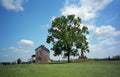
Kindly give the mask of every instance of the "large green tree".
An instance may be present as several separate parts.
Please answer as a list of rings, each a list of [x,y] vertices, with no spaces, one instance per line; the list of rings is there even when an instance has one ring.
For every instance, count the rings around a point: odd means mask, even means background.
[[[49,34],[49,36],[48,36],[46,41],[48,42],[46,43],[52,43],[53,45],[53,47],[51,48],[54,52],[54,56],[61,55],[59,54],[64,54],[65,57],[68,57],[68,62],[70,62],[70,57],[71,55],[75,56],[78,55],[78,49],[80,49],[82,54],[81,53],[81,57],[84,57],[84,54],[83,53],[87,51],[89,52],[87,38],[86,39],[86,34],[90,33],[88,32],[88,28],[84,26],[83,27],[79,24],[81,24],[81,19],[79,17],[75,17],[75,15],[69,15],[67,16],[63,16],[56,18],[52,21],[52,25],[50,29],[48,30]]]

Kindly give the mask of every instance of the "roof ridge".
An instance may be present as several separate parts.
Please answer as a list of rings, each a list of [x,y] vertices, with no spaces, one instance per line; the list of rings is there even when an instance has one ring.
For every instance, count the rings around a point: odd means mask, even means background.
[[[43,45],[41,45],[34,50],[37,51],[37,49],[41,48],[42,49],[46,51],[50,52],[49,49],[48,49]]]

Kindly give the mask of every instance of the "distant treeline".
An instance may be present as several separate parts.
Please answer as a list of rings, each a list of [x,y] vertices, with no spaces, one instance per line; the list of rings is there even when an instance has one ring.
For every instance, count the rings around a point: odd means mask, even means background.
[[[14,65],[19,63],[11,62],[13,63],[9,62],[0,62],[0,65]],[[30,64],[30,62],[23,62],[20,64]]]
[[[97,58],[93,60],[108,60],[109,61],[120,60],[120,55],[117,55],[112,57],[108,56],[107,58]]]
[[[92,59],[86,58],[85,61],[91,60],[100,61],[113,61],[120,60],[120,55],[117,55],[112,57],[108,56],[107,58],[94,58]],[[14,62],[10,63],[12,62],[0,62],[0,65],[7,65],[14,64],[28,64],[33,63],[29,61],[27,62],[22,62],[22,61],[19,63],[19,61],[18,59],[18,63]],[[51,60],[51,63],[63,63],[67,61],[65,60],[60,60],[62,61],[58,60],[58,61]],[[74,59],[79,62],[80,61],[81,61],[80,57],[79,59]],[[70,61],[73,62],[74,62],[74,60]]]

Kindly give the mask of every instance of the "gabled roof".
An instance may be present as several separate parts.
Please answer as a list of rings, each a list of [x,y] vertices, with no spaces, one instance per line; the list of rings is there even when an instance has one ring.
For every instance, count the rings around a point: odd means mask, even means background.
[[[50,52],[44,45],[40,45],[39,47],[34,50],[36,51],[40,48],[50,53]]]

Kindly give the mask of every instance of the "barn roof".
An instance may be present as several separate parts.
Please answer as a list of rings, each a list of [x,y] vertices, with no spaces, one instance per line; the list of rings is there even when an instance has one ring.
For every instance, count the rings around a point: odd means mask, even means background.
[[[50,52],[44,45],[40,45],[39,47],[34,50],[36,51],[40,48],[48,52]]]

